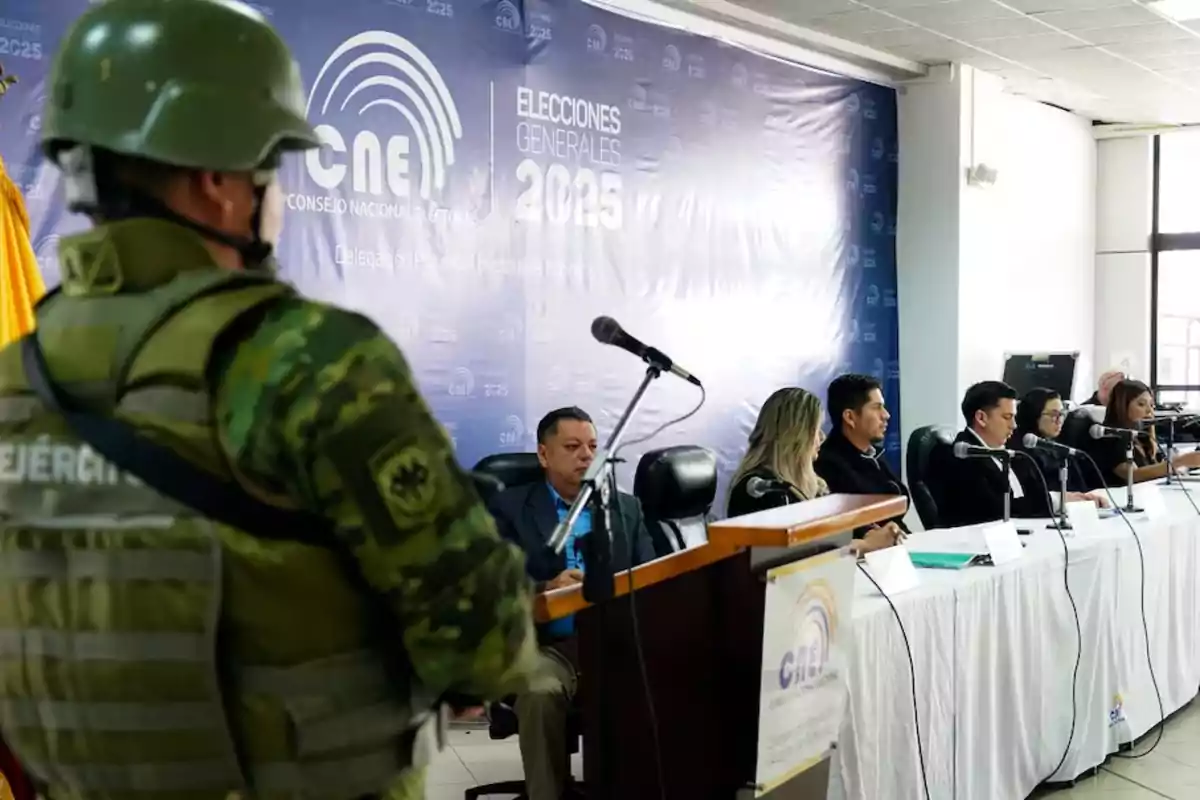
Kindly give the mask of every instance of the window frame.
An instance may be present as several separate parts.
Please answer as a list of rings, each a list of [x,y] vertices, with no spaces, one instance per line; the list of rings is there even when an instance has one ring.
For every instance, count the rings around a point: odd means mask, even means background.
[[[1160,255],[1166,252],[1187,251],[1200,252],[1200,230],[1188,232],[1164,233],[1160,231],[1161,204],[1162,137],[1156,133],[1152,141],[1152,180],[1150,254],[1150,347],[1151,351],[1150,384],[1154,389],[1156,401],[1165,393],[1189,393],[1200,392],[1200,384],[1159,384],[1160,332],[1160,308],[1159,295],[1160,273]],[[1191,344],[1184,344],[1185,355],[1191,348]]]

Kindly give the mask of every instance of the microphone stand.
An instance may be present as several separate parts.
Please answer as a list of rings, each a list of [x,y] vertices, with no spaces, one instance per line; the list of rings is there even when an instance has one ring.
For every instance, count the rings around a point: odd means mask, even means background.
[[[590,603],[599,603],[611,599],[615,593],[615,583],[612,562],[611,511],[615,482],[616,453],[630,421],[651,382],[662,375],[662,366],[652,363],[647,369],[643,380],[617,423],[604,447],[599,451],[584,476],[579,494],[571,506],[566,517],[555,529],[549,541],[549,547],[557,554],[562,552],[570,532],[585,508],[591,508],[593,527],[591,532],[583,537],[584,569],[583,596]],[[632,552],[629,564],[632,568]]]
[[[1176,482],[1182,482],[1181,480],[1177,480],[1174,474],[1173,458],[1175,441],[1175,417],[1169,417],[1168,420],[1167,438],[1165,454],[1166,463],[1168,468],[1165,483],[1165,485],[1171,485]]]
[[[1005,486],[1003,506],[1003,522],[1010,522],[1011,514],[1012,490],[1011,477],[1011,461],[1010,454],[1006,451],[998,451],[1002,453],[1001,457]]]
[[[1141,513],[1143,509],[1136,507],[1134,503],[1133,489],[1134,483],[1134,472],[1136,468],[1136,464],[1134,456],[1134,444],[1136,432],[1130,430],[1128,436],[1126,436],[1127,492],[1127,501],[1124,511],[1128,513]]]
[[[1058,521],[1047,526],[1049,529],[1070,530],[1073,528],[1068,519],[1066,508],[1066,500],[1067,488],[1069,481],[1069,469],[1070,455],[1063,454],[1059,465],[1060,493],[1060,500],[1058,516]]]

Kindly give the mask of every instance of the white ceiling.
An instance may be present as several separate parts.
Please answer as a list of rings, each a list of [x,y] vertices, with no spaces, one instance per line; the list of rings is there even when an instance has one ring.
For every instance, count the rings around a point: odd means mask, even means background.
[[[1141,123],[1200,123],[1200,20],[1187,23],[1172,21],[1135,0],[732,0],[741,7],[799,27],[823,33],[902,58],[927,64],[962,62],[1002,76],[1011,92],[1058,105],[1102,122]],[[691,0],[697,5],[704,6],[706,0]]]

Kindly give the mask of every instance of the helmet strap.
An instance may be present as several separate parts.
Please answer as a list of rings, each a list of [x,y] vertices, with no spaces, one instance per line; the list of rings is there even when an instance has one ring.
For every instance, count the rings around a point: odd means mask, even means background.
[[[244,269],[274,271],[273,246],[261,238],[263,203],[268,183],[255,179],[255,208],[251,222],[253,236],[249,238],[230,235],[176,212],[160,200],[146,192],[121,182],[115,176],[111,160],[89,147],[80,145],[62,152],[58,160],[66,182],[65,191],[68,209],[111,222],[136,218],[154,218],[180,225],[209,240],[235,249],[241,257]]]

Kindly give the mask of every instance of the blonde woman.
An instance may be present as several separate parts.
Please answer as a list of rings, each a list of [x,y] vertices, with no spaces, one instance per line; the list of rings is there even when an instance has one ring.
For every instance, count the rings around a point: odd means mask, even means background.
[[[747,451],[734,474],[727,500],[727,515],[732,517],[820,497],[829,493],[825,483],[814,471],[814,462],[824,437],[821,427],[823,411],[820,401],[815,395],[801,388],[789,387],[775,391],[764,404],[749,438]],[[857,549],[864,552],[894,545],[901,533],[895,522],[882,526],[856,531]]]

